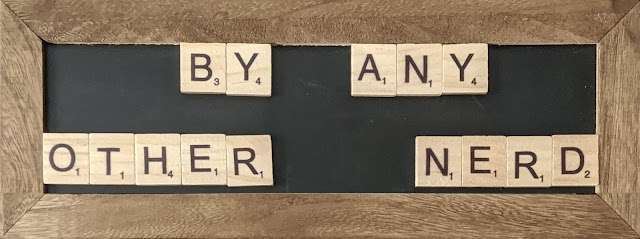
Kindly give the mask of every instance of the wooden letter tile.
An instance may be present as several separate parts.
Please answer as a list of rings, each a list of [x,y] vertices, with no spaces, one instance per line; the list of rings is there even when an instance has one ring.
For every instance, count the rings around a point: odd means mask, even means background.
[[[463,172],[462,183],[463,187],[506,187],[507,160],[506,151],[507,144],[505,136],[463,136],[463,153],[462,168]]]
[[[378,97],[392,97],[396,95],[396,45],[390,44],[355,44],[351,46],[351,96]]]
[[[229,43],[227,46],[227,95],[238,96],[257,96],[266,97],[271,96],[272,76],[271,45],[267,44],[249,44]]]
[[[488,91],[488,44],[453,44],[443,46],[443,71],[444,75],[442,92],[447,95],[464,94],[486,94]]]
[[[415,187],[458,187],[462,186],[462,170],[461,166],[462,160],[462,137],[458,136],[418,136],[415,140]]]
[[[88,134],[84,133],[43,133],[43,176],[44,184],[89,184],[89,177],[90,173],[89,162],[89,145]]]
[[[551,186],[553,160],[552,151],[552,140],[551,136],[509,136],[507,139],[507,163],[507,187],[538,187],[542,188]]]
[[[226,44],[222,43],[180,43],[180,88],[182,93],[193,94],[225,94],[227,85],[226,78]]]
[[[181,185],[181,168],[180,145],[180,134],[135,134],[135,141],[136,185]]]
[[[182,171],[182,185],[226,185],[227,181],[227,176],[226,143],[224,134],[182,134],[181,139]]]
[[[135,149],[134,134],[128,133],[91,133],[89,136],[90,160],[90,183],[100,185],[135,185]]]
[[[399,44],[397,47],[397,96],[440,96],[442,92],[442,44]]]
[[[243,135],[241,136],[226,136],[228,187],[257,186],[273,186],[272,152],[271,135]]]
[[[553,177],[552,186],[596,186],[599,182],[599,167],[598,156],[599,152],[598,145],[598,135],[553,135]]]

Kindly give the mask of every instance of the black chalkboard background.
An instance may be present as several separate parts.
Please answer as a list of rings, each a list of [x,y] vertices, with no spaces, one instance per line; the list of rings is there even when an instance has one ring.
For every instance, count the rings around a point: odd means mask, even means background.
[[[350,51],[348,47],[273,47],[273,90],[270,98],[180,94],[179,86],[179,46],[107,45],[47,45],[45,50],[45,132],[222,133],[233,135],[250,134],[271,134],[273,142],[274,187],[228,188],[224,186],[93,186],[47,185],[47,193],[166,193],[249,192],[372,192],[529,193],[594,193],[594,188],[510,189],[445,188],[427,189],[414,188],[414,138],[418,135],[538,135],[595,133],[595,45],[551,46],[489,46],[489,94],[484,96],[446,96],[430,98],[407,97],[385,98],[355,98],[350,96]]]

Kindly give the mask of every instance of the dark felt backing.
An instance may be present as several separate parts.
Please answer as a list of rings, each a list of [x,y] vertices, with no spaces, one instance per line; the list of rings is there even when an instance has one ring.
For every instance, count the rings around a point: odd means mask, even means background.
[[[414,138],[418,135],[524,135],[595,134],[595,45],[547,46],[489,46],[489,94],[482,96],[451,96],[431,97],[361,98],[350,97],[350,51],[348,47],[272,47],[273,81],[272,97],[234,97],[222,95],[195,95],[181,94],[179,88],[179,46],[107,45],[45,45],[45,51],[45,132],[222,133],[231,135],[254,134],[271,134],[273,142],[274,187],[228,188],[224,186],[93,186],[47,185],[48,193],[190,193],[223,192],[451,192],[504,193],[593,193],[595,188],[505,189],[442,188],[426,189],[414,188]]]

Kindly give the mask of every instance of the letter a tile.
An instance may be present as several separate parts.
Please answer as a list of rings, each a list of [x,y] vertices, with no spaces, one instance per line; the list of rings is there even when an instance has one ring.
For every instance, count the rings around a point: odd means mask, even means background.
[[[598,139],[598,135],[553,135],[553,177],[552,186],[596,186],[599,182],[599,167],[598,156],[599,152]]]
[[[239,136],[226,136],[227,163],[228,185],[230,187],[261,186],[271,186],[274,184],[273,180],[272,157],[272,147],[270,135],[243,135]]]
[[[181,166],[180,143],[180,134],[135,134],[136,185],[181,185]]]
[[[43,176],[44,184],[89,184],[89,177],[90,173],[89,162],[89,145],[88,134],[84,133],[43,133]]]
[[[460,95],[464,94],[483,95],[488,93],[488,48],[487,44],[453,44],[443,46],[443,71],[444,75],[443,84],[443,94],[448,95]]]
[[[415,187],[460,187],[462,184],[462,170],[461,166],[462,160],[462,137],[456,136],[418,136],[415,140]]]
[[[442,44],[399,44],[397,47],[397,96],[440,96],[442,92]]]
[[[463,187],[506,187],[507,181],[506,177],[507,171],[507,148],[506,150],[507,142],[505,136],[463,136],[463,157],[462,164],[463,176],[462,181]]]
[[[552,170],[553,161],[552,152],[552,140],[551,136],[509,136],[507,139],[508,161],[507,170],[508,174],[507,179],[507,187],[536,187],[545,188],[551,186]]]
[[[396,95],[396,45],[390,44],[355,44],[351,46],[351,96],[376,97],[392,97]]]
[[[229,43],[227,46],[227,95],[236,96],[250,96],[267,97],[271,96],[272,76],[271,45],[267,44],[247,44]]]
[[[180,89],[182,93],[193,94],[225,94],[227,85],[226,78],[226,44],[222,43],[180,43]]]

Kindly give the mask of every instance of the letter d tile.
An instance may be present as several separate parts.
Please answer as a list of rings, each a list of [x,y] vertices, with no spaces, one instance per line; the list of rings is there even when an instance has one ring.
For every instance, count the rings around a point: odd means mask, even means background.
[[[598,135],[552,135],[553,145],[553,175],[552,186],[596,186],[599,182],[599,167],[598,156],[599,152],[598,145]]]

